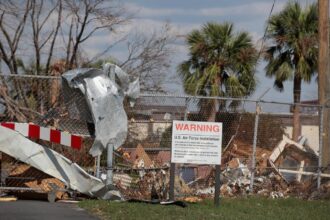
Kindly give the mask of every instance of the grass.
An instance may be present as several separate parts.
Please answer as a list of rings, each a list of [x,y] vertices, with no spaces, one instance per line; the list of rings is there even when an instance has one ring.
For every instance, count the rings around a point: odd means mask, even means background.
[[[177,220],[186,219],[192,220],[196,219],[200,220],[205,219],[254,219],[313,219],[330,219],[330,201],[306,201],[292,198],[284,199],[272,199],[252,197],[252,198],[221,199],[220,207],[214,207],[213,202],[210,200],[195,204],[188,204],[188,207],[184,208],[176,206],[166,206],[137,203],[117,202],[113,202],[97,200],[86,200],[79,203],[79,206],[87,210],[91,213],[98,216],[102,219],[129,220],[129,219],[140,220],[138,219],[149,220],[155,219],[159,220],[166,219],[173,219]]]

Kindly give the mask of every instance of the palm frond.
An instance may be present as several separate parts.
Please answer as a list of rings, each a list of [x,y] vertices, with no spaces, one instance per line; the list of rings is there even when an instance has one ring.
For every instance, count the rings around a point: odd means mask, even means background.
[[[232,23],[222,23],[208,22],[199,30],[195,30],[188,34],[186,41],[189,49],[189,58],[178,66],[177,70],[183,81],[185,92],[189,94],[208,96],[229,96],[240,97],[252,94],[255,88],[256,82],[254,75],[255,68],[257,61],[257,52],[252,42],[252,37],[246,32],[234,32],[234,27]],[[214,102],[201,102],[200,105],[207,106],[214,105]],[[218,103],[220,107],[227,105]]]
[[[316,72],[317,66],[317,24],[318,20],[317,5],[314,3],[304,8],[301,7],[298,1],[289,1],[282,11],[272,16],[271,17],[268,22],[268,30],[265,37],[268,39],[268,45],[263,54],[264,59],[267,61],[266,69],[266,76],[275,78],[274,86],[281,91],[283,90],[283,82],[287,80],[292,80],[296,76],[300,77],[305,82],[309,83]]]

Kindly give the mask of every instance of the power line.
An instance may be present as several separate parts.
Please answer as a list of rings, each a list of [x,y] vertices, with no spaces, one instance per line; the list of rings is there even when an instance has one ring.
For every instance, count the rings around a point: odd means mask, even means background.
[[[261,55],[263,48],[264,43],[266,38],[267,30],[268,32],[269,23],[270,22],[268,22],[273,12],[274,7],[276,2],[276,0],[273,0],[273,3],[270,11],[268,15],[267,21],[267,25],[264,32],[261,44],[261,46],[258,53],[257,60],[258,61]],[[239,130],[242,118],[242,113],[239,118],[238,125],[236,129],[235,133],[231,138],[227,144],[225,148],[226,149],[231,143],[237,135]],[[244,110],[246,101],[243,101],[242,109],[243,108]],[[256,66],[255,64],[254,73],[256,72]],[[249,87],[251,87],[252,83],[251,81]],[[249,96],[247,95],[246,94],[245,99]]]

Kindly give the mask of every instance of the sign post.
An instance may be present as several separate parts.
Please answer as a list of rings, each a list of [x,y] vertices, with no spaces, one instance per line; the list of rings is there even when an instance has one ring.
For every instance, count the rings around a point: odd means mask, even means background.
[[[215,204],[219,206],[219,198],[220,190],[216,188],[220,188],[220,172],[221,156],[222,134],[222,123],[212,122],[183,121],[178,121],[174,120],[172,128],[172,139],[171,164],[180,163],[201,164],[216,165],[216,171],[215,196]]]

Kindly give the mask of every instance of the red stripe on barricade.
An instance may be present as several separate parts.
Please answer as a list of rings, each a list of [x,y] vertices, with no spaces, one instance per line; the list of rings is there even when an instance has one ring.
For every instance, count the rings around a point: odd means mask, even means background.
[[[15,123],[9,123],[3,122],[5,123],[1,123],[1,126],[14,130],[15,130]]]
[[[56,130],[50,129],[50,142],[52,142],[60,144],[61,142],[61,132]]]
[[[81,148],[82,142],[82,138],[80,136],[72,135],[71,136],[71,147],[75,149],[79,149],[78,150]]]
[[[33,124],[28,124],[28,129],[27,134],[22,135],[26,135],[30,138],[47,140],[49,139],[43,139],[46,137],[41,137],[41,127],[37,125]],[[52,129],[49,129],[50,135],[49,133],[50,137],[49,141],[55,143],[64,145],[68,146],[69,142],[67,140],[63,140],[63,143],[61,143],[61,131]],[[83,141],[81,136],[73,135],[70,134],[71,138],[71,147],[78,150],[81,149],[82,143]],[[21,124],[16,127],[15,123],[7,122],[2,122],[0,125],[1,126],[14,130],[16,130],[16,128],[18,128],[18,132],[22,132],[20,128],[22,127]],[[26,123],[21,123],[24,124]]]
[[[40,139],[40,127],[38,125],[30,124],[29,123],[28,136],[31,138]]]

